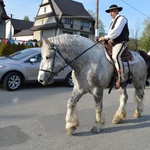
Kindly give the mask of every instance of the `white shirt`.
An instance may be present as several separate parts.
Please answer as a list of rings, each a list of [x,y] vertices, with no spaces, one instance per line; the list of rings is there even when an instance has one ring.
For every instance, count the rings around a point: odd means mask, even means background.
[[[120,15],[118,14],[115,18],[115,19],[113,19],[112,23],[109,30],[108,34],[104,36],[106,40],[110,39],[114,39],[118,37],[121,33],[124,27],[127,22],[127,19],[122,16],[120,16],[117,20],[114,28],[112,30],[111,28],[116,18]]]

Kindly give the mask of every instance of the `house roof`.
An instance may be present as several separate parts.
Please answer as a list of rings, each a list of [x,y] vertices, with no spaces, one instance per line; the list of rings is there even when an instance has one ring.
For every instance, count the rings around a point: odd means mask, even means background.
[[[57,27],[61,27],[59,28],[63,27],[63,23],[48,23],[50,24],[46,24],[37,26],[34,26],[30,29],[33,31],[40,30],[53,29]]]
[[[94,23],[95,21],[91,15],[87,12],[82,3],[71,0],[48,0],[50,1],[40,5],[40,7],[41,7],[48,4],[51,5],[53,12],[42,15],[36,16],[35,19],[40,19],[44,17],[57,16],[56,19],[57,23],[45,24],[46,25],[34,26],[30,29],[34,31],[36,30],[40,30],[38,29],[42,30],[46,29],[59,27],[63,27],[63,23],[60,23],[58,19],[58,15],[60,20],[63,17],[74,18],[78,18],[91,21]]]
[[[23,36],[32,36],[33,35],[33,31],[29,30],[31,29],[25,29],[27,30],[23,30],[14,35],[14,37]]]
[[[21,20],[15,19],[11,19],[11,23],[14,28],[14,30],[22,30],[29,29],[33,26],[33,22]]]
[[[51,24],[46,24],[42,26],[39,27],[40,30],[52,29],[57,27],[61,27],[59,28],[63,27],[63,24],[61,23],[49,23]]]
[[[49,17],[55,15],[53,14],[55,13],[51,12],[49,13],[48,13],[41,15],[35,17],[35,19],[40,19],[44,17]]]
[[[30,28],[32,31],[36,31],[40,29],[39,28],[42,26],[40,25],[36,26],[34,26]]]
[[[1,14],[1,18],[5,20],[10,19],[9,15],[8,17],[7,14],[4,7],[5,7],[3,0],[0,0],[0,4],[2,5],[3,12]]]
[[[92,21],[95,21],[87,11],[84,7],[82,3],[70,0],[63,0],[63,3],[62,0],[54,0],[52,1],[54,9],[56,13],[59,13],[58,9],[58,7],[62,15],[63,16],[71,16],[75,18],[80,18]]]

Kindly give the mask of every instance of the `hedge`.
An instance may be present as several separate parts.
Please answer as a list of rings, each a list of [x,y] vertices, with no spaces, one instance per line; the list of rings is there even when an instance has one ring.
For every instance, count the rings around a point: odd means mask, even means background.
[[[15,44],[11,44],[8,40],[8,42],[6,45],[4,41],[2,41],[0,45],[0,56],[6,56],[15,52],[28,48],[33,47],[32,43],[31,42],[30,46],[27,44],[18,44],[18,45],[14,43]],[[36,47],[38,47],[37,43],[35,46]]]

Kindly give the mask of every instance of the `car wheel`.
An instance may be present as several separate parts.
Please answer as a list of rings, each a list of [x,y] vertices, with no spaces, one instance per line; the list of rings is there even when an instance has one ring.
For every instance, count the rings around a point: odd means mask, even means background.
[[[71,71],[67,76],[65,80],[65,85],[69,87],[73,87],[74,85],[71,74]]]
[[[3,87],[7,90],[10,91],[14,91],[19,89],[22,84],[22,78],[20,74],[16,72],[12,72],[8,74],[4,77],[3,83]]]

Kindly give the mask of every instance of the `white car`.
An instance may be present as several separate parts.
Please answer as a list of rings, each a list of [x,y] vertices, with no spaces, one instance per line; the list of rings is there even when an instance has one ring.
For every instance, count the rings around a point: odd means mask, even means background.
[[[38,48],[30,48],[23,50],[19,51],[8,56],[6,56],[0,57],[0,84],[2,84],[5,89],[9,91],[13,91],[18,90],[23,83],[33,81],[31,82],[36,81],[37,83],[37,79],[41,57],[41,48],[37,47]],[[66,86],[73,86],[72,78],[71,77],[71,73],[72,71],[70,67],[68,66],[62,71],[53,79],[58,80],[63,80]]]

